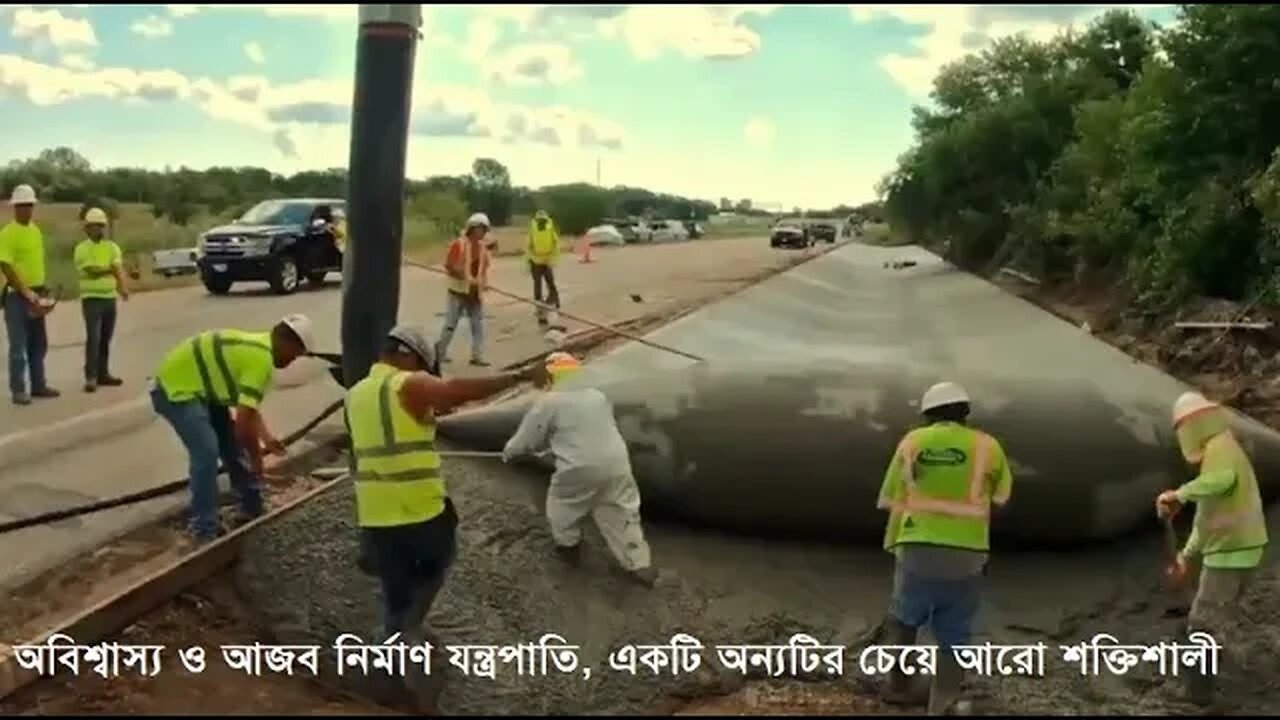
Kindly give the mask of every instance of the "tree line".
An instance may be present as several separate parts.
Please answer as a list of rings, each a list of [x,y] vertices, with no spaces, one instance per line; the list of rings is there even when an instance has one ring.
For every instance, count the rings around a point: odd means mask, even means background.
[[[1127,11],[1112,10],[1078,33],[1065,33],[1047,43],[1013,36],[945,67],[932,84],[931,107],[913,108],[914,143],[879,187],[885,211],[896,230],[911,240],[943,251],[951,261],[975,271],[1012,263],[1050,280],[1110,280],[1132,292],[1128,302],[1151,313],[1167,311],[1192,295],[1280,301],[1276,278],[1280,239],[1280,5],[1179,5],[1177,22],[1163,30]]]
[[[0,171],[0,183],[7,191],[19,183],[33,184],[44,201],[97,205],[114,216],[119,203],[149,203],[156,218],[168,218],[177,225],[186,225],[202,209],[213,215],[237,215],[258,201],[276,197],[345,197],[348,182],[345,169],[306,171],[287,176],[256,167],[215,167],[205,170],[179,169],[94,168],[86,158],[69,147],[45,149],[34,158],[12,161]],[[469,175],[406,179],[406,205],[408,212],[450,227],[460,227],[470,212],[486,212],[496,226],[508,224],[515,216],[529,216],[541,208],[554,215],[562,232],[579,234],[610,215],[695,220],[704,220],[718,209],[710,202],[630,187],[603,188],[584,183],[531,188],[513,185],[508,169],[496,159],[476,159]]]

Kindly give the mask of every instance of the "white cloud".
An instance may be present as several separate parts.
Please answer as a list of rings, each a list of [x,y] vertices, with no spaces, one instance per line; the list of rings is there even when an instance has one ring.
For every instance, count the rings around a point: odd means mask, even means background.
[[[350,122],[354,83],[351,78],[310,80],[276,86],[262,76],[235,76],[223,81],[206,78],[188,78],[172,70],[142,71],[125,68],[109,68],[81,71],[69,66],[55,67],[12,55],[0,55],[0,94],[22,98],[39,105],[54,105],[85,97],[101,97],[129,101],[179,100],[191,103],[212,118],[244,126],[270,135],[273,144],[287,157],[298,152],[297,134],[308,127],[345,127]],[[428,85],[415,89],[410,131],[416,136],[491,138],[511,143],[620,149],[626,137],[619,124],[586,112],[562,106],[536,108],[493,101],[485,92],[477,88]]]
[[[489,60],[489,56],[498,40],[500,30],[496,16],[482,15],[473,19],[468,26],[465,43],[462,48],[462,55],[465,60],[476,65],[483,65]]]
[[[772,121],[761,117],[755,117],[748,120],[744,126],[743,135],[746,141],[751,145],[757,148],[763,148],[771,145],[776,134],[776,129]]]
[[[545,84],[558,85],[583,77],[583,69],[568,46],[555,43],[535,43],[515,46],[487,61],[487,74],[492,79],[511,86],[533,86]]]
[[[871,22],[888,18],[924,28],[924,34],[914,39],[915,52],[909,54],[893,53],[878,59],[879,66],[910,94],[919,97],[927,97],[938,72],[943,66],[987,45],[993,40],[1022,33],[1035,40],[1047,40],[1074,24],[1085,23],[1114,7],[1160,7],[1155,6],[1107,5],[989,5],[981,6],[943,5],[849,5],[851,14],[855,22]]]
[[[131,31],[143,37],[154,38],[171,35],[173,31],[173,26],[171,22],[158,16],[152,15],[133,23],[130,27]]]
[[[69,69],[77,71],[89,71],[96,67],[94,62],[88,57],[82,54],[74,53],[69,53],[61,57],[60,61],[63,66]]]
[[[38,9],[31,7],[22,7],[14,10],[11,34],[16,39],[30,41],[36,43],[46,43],[60,50],[82,47],[96,47],[98,43],[93,26],[86,18],[70,18],[55,9]]]
[[[287,5],[209,4],[195,4],[193,5],[166,5],[168,12],[175,17],[187,17],[200,12],[213,11],[227,11],[256,12],[278,17],[313,17],[331,20],[354,20],[358,15],[358,5]]]
[[[742,57],[757,51],[761,45],[761,36],[746,22],[750,16],[764,17],[775,11],[781,5],[735,5],[715,6],[695,5],[633,6],[611,5],[497,5],[483,7],[481,19],[496,28],[500,20],[513,23],[521,33],[563,39],[576,37],[576,28],[587,26],[603,37],[624,41],[639,59],[654,59],[669,51],[675,51],[690,58],[717,59]]]
[[[266,60],[264,50],[261,44],[255,41],[249,41],[243,47],[244,53],[249,60],[255,64],[260,65],[264,65]]]

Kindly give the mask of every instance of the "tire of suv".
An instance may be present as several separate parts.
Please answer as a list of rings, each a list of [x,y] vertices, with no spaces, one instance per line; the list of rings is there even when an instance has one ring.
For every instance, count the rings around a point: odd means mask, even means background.
[[[328,273],[320,271],[307,272],[306,279],[309,285],[315,288],[319,288],[323,286]]]
[[[228,293],[232,286],[233,282],[230,278],[220,275],[204,272],[201,276],[202,283],[211,294],[218,295],[224,295]]]
[[[288,253],[282,253],[273,261],[269,276],[269,283],[274,292],[281,295],[288,295],[294,293],[298,289],[300,278],[298,263],[294,256]]]

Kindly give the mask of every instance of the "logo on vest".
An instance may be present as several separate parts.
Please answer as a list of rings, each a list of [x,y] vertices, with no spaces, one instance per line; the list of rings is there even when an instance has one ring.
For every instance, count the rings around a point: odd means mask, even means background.
[[[962,465],[967,462],[968,457],[964,451],[957,448],[948,448],[944,449],[924,449],[917,455],[917,461],[920,465],[928,467],[949,467]]]

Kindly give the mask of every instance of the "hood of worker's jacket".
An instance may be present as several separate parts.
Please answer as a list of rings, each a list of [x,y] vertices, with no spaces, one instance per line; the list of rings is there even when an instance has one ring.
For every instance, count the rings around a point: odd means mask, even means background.
[[[1188,462],[1198,464],[1203,458],[1205,445],[1214,437],[1229,430],[1229,419],[1226,410],[1219,406],[1196,413],[1178,426],[1176,432],[1181,452]]]

